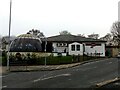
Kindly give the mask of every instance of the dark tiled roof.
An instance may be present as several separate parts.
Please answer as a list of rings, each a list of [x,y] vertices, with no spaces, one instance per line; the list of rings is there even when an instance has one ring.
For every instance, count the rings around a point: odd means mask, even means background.
[[[47,38],[47,41],[58,42],[107,42],[99,39],[97,39],[87,38],[79,36],[71,35],[55,35],[57,36],[52,36]],[[42,39],[42,41],[45,41],[45,39]]]

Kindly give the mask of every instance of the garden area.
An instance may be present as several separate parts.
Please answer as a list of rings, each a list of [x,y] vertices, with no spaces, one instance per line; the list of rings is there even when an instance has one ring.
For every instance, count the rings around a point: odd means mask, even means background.
[[[32,65],[46,65],[44,64],[49,65],[55,65],[68,64],[80,62],[91,60],[96,59],[101,57],[89,56],[85,55],[81,56],[77,55],[76,57],[75,55],[69,56],[52,56],[52,55],[45,57],[36,57],[36,55],[34,54],[31,55],[27,54],[27,55],[24,59],[20,54],[19,52],[16,56],[10,56],[10,60],[9,61],[11,66],[14,65],[29,65],[27,66]],[[7,64],[7,56],[6,52],[2,52],[2,57],[1,56],[0,58],[2,58],[2,64],[4,66],[8,65]]]

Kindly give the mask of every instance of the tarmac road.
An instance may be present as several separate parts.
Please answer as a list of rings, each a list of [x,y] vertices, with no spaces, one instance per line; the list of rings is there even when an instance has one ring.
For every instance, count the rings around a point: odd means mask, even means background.
[[[110,59],[106,59],[98,61],[87,63],[74,67],[65,69],[50,71],[43,71],[25,72],[13,72],[6,74],[2,76],[2,87],[5,88],[89,88],[91,86],[104,81],[111,79],[113,79],[119,76],[120,74],[118,74],[118,59],[116,58],[108,58]]]

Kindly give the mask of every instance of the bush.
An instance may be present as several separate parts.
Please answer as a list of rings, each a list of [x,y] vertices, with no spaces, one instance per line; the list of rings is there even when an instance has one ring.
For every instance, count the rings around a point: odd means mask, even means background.
[[[2,66],[8,65],[7,64],[7,54],[4,50],[2,53]]]
[[[65,56],[61,58],[60,63],[61,64],[67,64],[72,63],[72,56]]]
[[[21,55],[20,58],[21,56],[20,62],[22,59],[24,65],[24,61],[28,62],[27,63],[27,65],[45,65],[45,58],[46,58],[46,64],[49,65],[54,65],[67,64],[79,62],[85,61],[93,59],[96,59],[96,57],[86,56],[87,55],[82,56],[78,55],[79,56],[72,55],[74,56],[58,56],[54,57],[53,55],[47,57],[42,57],[36,56],[37,55],[33,53],[30,57],[29,53],[28,52],[27,56]],[[2,65],[7,65],[7,55],[4,51],[3,53],[2,60]],[[16,61],[15,57],[16,59],[16,56],[10,55],[10,61],[13,61],[11,60]]]
[[[48,56],[50,57],[46,57],[46,64],[49,65],[54,65],[65,64],[72,63],[72,57],[70,56],[56,57]],[[36,59],[36,64],[38,65],[41,64],[39,65],[44,65],[45,63],[45,57],[41,57]]]
[[[67,64],[79,62],[85,61],[93,59],[96,59],[96,57],[84,56],[85,57],[81,56],[60,56],[52,57],[54,56],[49,56],[47,57],[46,58],[46,64],[49,65],[54,65]],[[31,62],[30,66],[31,64],[38,65],[45,65],[45,57],[38,57],[34,58],[30,60]]]

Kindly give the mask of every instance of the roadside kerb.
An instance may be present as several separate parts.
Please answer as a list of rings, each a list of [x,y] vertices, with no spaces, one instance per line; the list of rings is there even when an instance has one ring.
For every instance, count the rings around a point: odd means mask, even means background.
[[[96,59],[82,62],[69,64],[59,65],[49,65],[43,66],[45,65],[31,66],[11,66],[10,68],[10,72],[12,72],[15,71],[13,72],[20,71],[46,71],[57,70],[69,68],[77,66],[83,64],[96,61],[108,59],[106,58],[102,58],[100,59]],[[4,66],[4,70],[6,70],[5,68]],[[6,71],[2,71],[3,73]],[[9,71],[7,71],[7,72],[8,72]]]
[[[81,63],[67,64],[67,65],[47,65],[47,66],[44,66],[42,65],[42,66],[27,66],[27,67],[24,67],[24,66],[14,66],[11,68],[11,70],[10,70],[12,73],[13,71],[51,71],[51,70],[60,70],[60,69],[66,69],[66,68],[70,68],[71,67],[77,66],[80,65]],[[20,68],[17,68],[17,67],[20,67]],[[16,68],[17,68],[17,69]]]
[[[113,83],[119,80],[120,80],[120,78],[115,78],[113,79],[101,82],[96,84],[95,87],[98,88],[102,87],[111,83]]]

